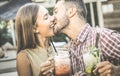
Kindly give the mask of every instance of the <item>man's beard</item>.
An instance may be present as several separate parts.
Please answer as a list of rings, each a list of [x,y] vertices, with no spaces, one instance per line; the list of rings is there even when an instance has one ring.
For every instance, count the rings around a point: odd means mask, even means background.
[[[64,33],[64,29],[66,29],[66,28],[69,24],[70,22],[67,16],[63,16],[65,17],[61,18],[60,22],[60,26],[56,28],[54,28],[54,32],[55,34],[60,33]]]

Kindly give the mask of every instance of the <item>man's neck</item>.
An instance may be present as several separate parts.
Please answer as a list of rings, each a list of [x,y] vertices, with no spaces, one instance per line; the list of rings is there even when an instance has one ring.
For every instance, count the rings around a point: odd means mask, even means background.
[[[83,27],[84,27],[85,23],[85,22],[79,20],[75,20],[71,22],[71,24],[62,32],[64,33],[74,41],[74,39],[75,41],[77,37]]]

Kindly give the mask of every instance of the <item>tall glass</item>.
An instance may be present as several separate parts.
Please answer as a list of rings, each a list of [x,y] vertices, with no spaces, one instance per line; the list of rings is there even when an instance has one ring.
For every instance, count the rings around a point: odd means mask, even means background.
[[[100,52],[96,47],[88,47],[88,50],[90,50],[83,53],[83,57],[85,65],[85,70],[87,74],[87,76],[98,76],[100,75],[98,74],[95,75],[93,72],[94,68],[95,70],[96,64],[100,62],[100,54],[99,56]]]
[[[70,76],[70,68],[71,68],[70,64],[70,60],[69,55],[65,52],[67,51],[62,51],[58,52],[58,54],[59,55],[55,56],[54,61],[55,61],[55,65],[54,72],[55,76]]]

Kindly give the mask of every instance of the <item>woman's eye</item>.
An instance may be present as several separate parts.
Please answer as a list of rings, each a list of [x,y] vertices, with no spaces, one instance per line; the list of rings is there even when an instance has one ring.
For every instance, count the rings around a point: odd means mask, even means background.
[[[44,20],[47,20],[48,18],[48,16],[46,16],[45,15]]]

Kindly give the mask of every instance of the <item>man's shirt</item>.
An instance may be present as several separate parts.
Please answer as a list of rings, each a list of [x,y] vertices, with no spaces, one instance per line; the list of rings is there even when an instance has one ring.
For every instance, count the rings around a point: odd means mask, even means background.
[[[95,46],[97,35],[97,33],[99,33],[98,48],[100,51],[100,56],[101,62],[104,61],[108,61],[113,64],[117,66],[118,65],[120,65],[120,34],[119,34],[115,31],[109,29],[101,28],[94,28],[92,27],[88,24],[86,24],[80,32],[76,39],[76,41],[72,41],[71,45],[70,46],[70,54],[72,69],[73,74],[78,73],[76,72],[81,72],[80,75],[81,76],[86,76],[85,73],[85,66],[83,58],[83,54],[91,50],[88,49],[88,46]]]

